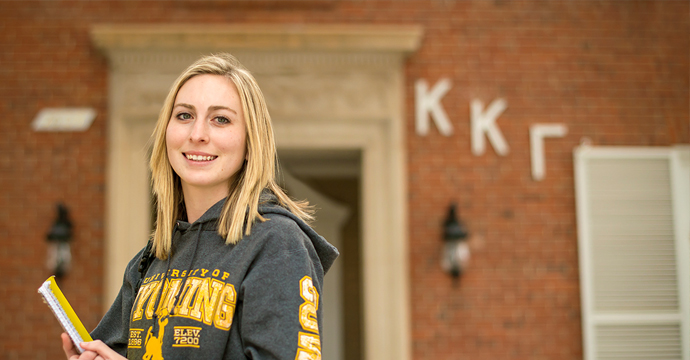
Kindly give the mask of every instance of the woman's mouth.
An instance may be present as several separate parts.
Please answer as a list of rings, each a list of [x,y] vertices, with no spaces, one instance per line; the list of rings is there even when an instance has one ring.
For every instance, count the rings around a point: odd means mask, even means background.
[[[200,155],[184,154],[187,159],[193,161],[209,161],[213,160],[218,157],[216,156],[208,156]]]

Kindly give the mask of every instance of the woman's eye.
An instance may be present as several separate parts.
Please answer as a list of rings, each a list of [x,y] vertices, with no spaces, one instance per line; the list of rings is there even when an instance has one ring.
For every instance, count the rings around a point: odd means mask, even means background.
[[[177,115],[177,118],[180,120],[190,120],[192,118],[191,114],[187,113],[181,113]]]
[[[218,122],[220,124],[229,124],[230,122],[230,120],[228,118],[220,116],[219,116],[215,118],[216,122]]]

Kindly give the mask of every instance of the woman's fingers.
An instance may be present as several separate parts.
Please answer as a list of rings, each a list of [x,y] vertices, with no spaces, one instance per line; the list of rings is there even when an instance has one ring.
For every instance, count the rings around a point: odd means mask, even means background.
[[[69,359],[73,356],[78,356],[78,354],[72,341],[67,333],[62,333],[61,335],[62,345],[63,351],[64,351],[67,358]]]
[[[99,340],[81,343],[80,346],[86,351],[80,355],[77,351],[75,346],[69,336],[64,332],[61,336],[63,349],[68,360],[117,360],[126,359],[107,346],[106,344]]]
[[[94,360],[100,356],[95,352],[91,351],[85,351],[85,352],[81,354],[78,358],[74,358],[77,360]]]
[[[99,340],[96,340],[91,342],[85,342],[81,343],[81,347],[88,351],[86,352],[92,352],[96,354],[95,359],[104,360],[121,360],[125,358],[120,355],[116,352],[107,346],[106,344]]]
[[[76,347],[67,333],[62,333],[61,337],[63,345],[63,349],[68,359],[69,360],[94,360],[99,354],[93,351],[86,351],[80,355],[77,351]]]

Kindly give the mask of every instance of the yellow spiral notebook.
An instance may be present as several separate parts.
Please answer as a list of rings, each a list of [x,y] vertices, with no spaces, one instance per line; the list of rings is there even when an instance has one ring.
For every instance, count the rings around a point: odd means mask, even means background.
[[[38,291],[42,297],[62,326],[65,331],[70,337],[75,345],[75,347],[79,353],[83,353],[84,349],[80,345],[81,342],[87,342],[93,340],[63,294],[56,282],[53,275],[42,284]]]

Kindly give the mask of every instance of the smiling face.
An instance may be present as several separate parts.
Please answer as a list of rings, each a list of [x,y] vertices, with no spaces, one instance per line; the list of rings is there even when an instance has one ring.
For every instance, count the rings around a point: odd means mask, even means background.
[[[246,157],[246,129],[242,107],[238,92],[233,82],[224,76],[216,75],[198,75],[189,79],[179,90],[175,100],[166,132],[167,155],[173,169],[180,178],[185,199],[192,194],[202,194],[219,200],[228,195],[230,183],[241,168]]]

